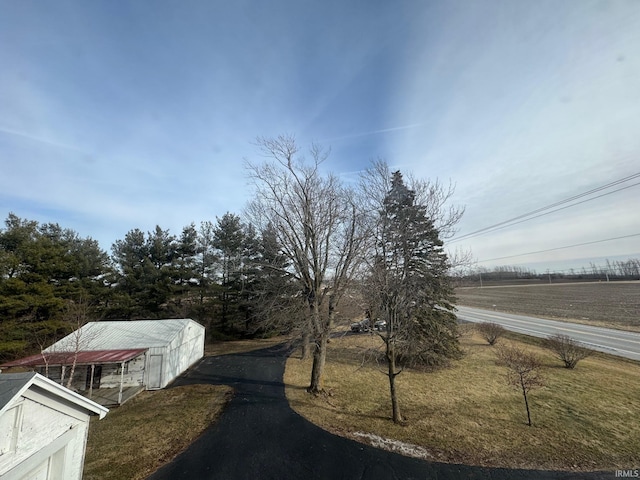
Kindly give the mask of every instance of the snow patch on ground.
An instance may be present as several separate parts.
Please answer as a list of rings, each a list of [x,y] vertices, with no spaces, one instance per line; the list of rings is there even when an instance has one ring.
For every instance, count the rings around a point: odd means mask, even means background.
[[[415,445],[406,443],[396,440],[384,438],[374,434],[361,432],[353,432],[352,435],[359,438],[366,439],[370,445],[374,447],[398,453],[404,455],[429,460],[434,460],[434,458],[425,448]]]

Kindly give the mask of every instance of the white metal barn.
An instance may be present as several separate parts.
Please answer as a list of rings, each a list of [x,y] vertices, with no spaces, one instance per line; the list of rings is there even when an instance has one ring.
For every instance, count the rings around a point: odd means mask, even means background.
[[[161,320],[112,321],[91,322],[44,350],[44,353],[67,352],[80,351],[84,352],[97,351],[144,349],[144,361],[139,376],[139,382],[148,390],[163,388],[204,356],[205,328],[191,319],[163,319]],[[120,373],[124,375],[124,367]]]
[[[109,410],[89,400],[34,372],[0,375],[0,477],[4,480],[81,480],[90,416],[98,416],[101,420]]]

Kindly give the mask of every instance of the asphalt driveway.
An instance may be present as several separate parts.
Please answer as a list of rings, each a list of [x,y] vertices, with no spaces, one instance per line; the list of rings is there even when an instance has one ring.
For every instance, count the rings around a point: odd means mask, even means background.
[[[149,477],[150,480],[263,479],[285,480],[342,479],[369,479],[373,480],[408,479],[536,479],[613,479],[614,472],[591,474],[543,471],[496,469],[428,462],[373,448],[329,433],[310,423],[293,411],[286,400],[282,379],[288,350],[283,345],[247,353],[205,358],[177,381],[173,385],[198,384],[223,384],[232,386],[236,393],[218,421],[210,427],[184,452],[171,462]]]

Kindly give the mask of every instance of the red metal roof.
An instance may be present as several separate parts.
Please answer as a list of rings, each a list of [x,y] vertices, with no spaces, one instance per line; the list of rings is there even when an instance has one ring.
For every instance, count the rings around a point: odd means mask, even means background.
[[[143,348],[141,349],[99,350],[93,351],[81,351],[77,353],[76,365],[103,364],[121,363],[132,359],[144,353],[147,349]],[[75,352],[54,352],[33,355],[25,358],[5,363],[0,366],[0,368],[19,367],[24,367],[69,365],[74,362]]]

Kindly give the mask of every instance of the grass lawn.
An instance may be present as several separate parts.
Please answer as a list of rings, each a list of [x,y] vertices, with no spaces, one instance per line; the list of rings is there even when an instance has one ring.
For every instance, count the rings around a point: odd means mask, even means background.
[[[230,397],[232,390],[230,386],[192,385],[163,390],[143,392],[122,406],[111,410],[103,420],[91,420],[85,461],[84,480],[126,480],[143,479],[180,453],[204,431],[219,415]]]
[[[364,441],[358,433],[368,433],[421,447],[422,457],[434,460],[488,466],[569,470],[609,470],[630,468],[640,465],[640,364],[597,354],[580,362],[574,370],[566,370],[550,353],[528,342],[521,344],[543,357],[547,387],[530,393],[533,427],[527,426],[523,395],[506,384],[505,369],[496,365],[494,350],[476,334],[468,333],[461,338],[466,356],[448,368],[432,372],[405,371],[397,377],[401,410],[408,421],[403,426],[392,423],[387,377],[383,374],[384,366],[363,362],[363,351],[382,343],[376,336],[364,334],[331,340],[327,361],[325,381],[326,396],[314,397],[306,393],[311,363],[292,357],[287,362],[285,377],[289,402],[296,411],[318,425],[334,433]],[[512,337],[501,342],[520,343]]]
[[[145,478],[186,448],[219,416],[232,394],[232,388],[227,386],[201,385],[191,385],[155,391],[144,391],[121,407],[112,409],[103,420],[92,419],[89,430],[84,475],[84,480],[135,480]],[[206,356],[244,352],[267,347],[283,342],[283,338],[220,342],[206,345]]]

